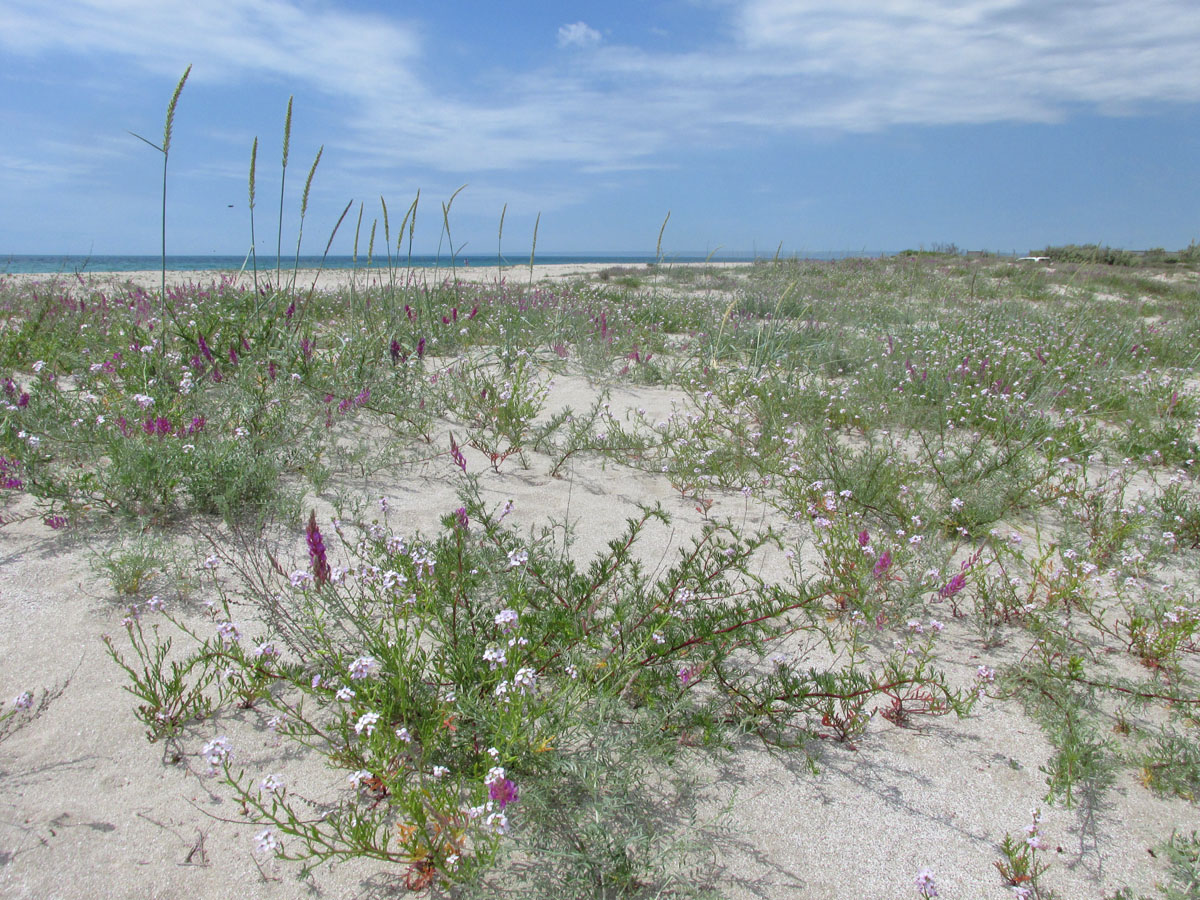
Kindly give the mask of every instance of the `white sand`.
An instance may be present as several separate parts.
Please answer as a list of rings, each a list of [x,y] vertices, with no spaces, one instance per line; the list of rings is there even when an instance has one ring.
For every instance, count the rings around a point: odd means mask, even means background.
[[[0,746],[0,897],[51,898],[293,898],[309,892],[295,882],[296,864],[254,861],[254,828],[225,796],[198,757],[202,743],[221,733],[231,737],[238,762],[257,778],[277,770],[318,792],[345,779],[316,760],[287,755],[252,712],[226,713],[186,734],[184,765],[164,765],[161,745],[149,745],[134,717],[124,674],[108,659],[99,635],[111,633],[123,648],[122,605],[90,563],[108,537],[71,529],[53,532],[36,518],[0,527],[0,689],[9,696],[73,676],[70,685],[44,716]],[[1161,866],[1146,853],[1175,828],[1197,828],[1197,808],[1183,801],[1157,799],[1125,772],[1105,795],[1090,826],[1077,811],[1042,804],[1050,745],[1016,702],[985,700],[969,720],[926,719],[905,730],[876,716],[857,748],[822,743],[815,777],[797,754],[773,755],[748,741],[713,788],[714,799],[737,795],[730,820],[742,842],[725,850],[723,894],[738,898],[915,898],[914,877],[922,866],[933,869],[943,898],[1010,898],[993,867],[1004,832],[1022,834],[1034,807],[1043,808],[1043,834],[1050,845],[1047,883],[1062,898],[1098,898],[1124,884],[1148,893]],[[578,527],[579,551],[585,558],[618,533],[638,503],[661,501],[674,517],[674,530],[653,530],[643,551],[651,566],[668,559],[702,523],[693,502],[682,500],[665,480],[580,457],[561,478],[549,478],[547,460],[535,455],[529,472],[512,460],[495,476],[475,450],[465,451],[489,498],[516,501],[515,521],[526,525],[567,518]],[[438,516],[458,506],[448,467],[443,461],[354,483],[367,498],[389,497],[397,530],[434,527]],[[354,863],[316,871],[314,897],[388,897],[377,863]],[[951,677],[968,680],[977,665],[1012,662],[1012,648],[988,650],[960,623],[950,623],[941,646]],[[655,387],[614,389],[613,408],[669,409],[679,392]],[[769,520],[763,510],[734,494],[718,497],[711,514],[752,525]],[[558,378],[549,404],[586,408],[594,391],[583,378]],[[579,267],[566,267],[547,267],[538,276],[565,277]],[[118,276],[152,286],[156,273]],[[495,271],[472,268],[469,275],[487,280]],[[765,559],[766,576],[781,562]],[[773,521],[795,540],[787,522]]]

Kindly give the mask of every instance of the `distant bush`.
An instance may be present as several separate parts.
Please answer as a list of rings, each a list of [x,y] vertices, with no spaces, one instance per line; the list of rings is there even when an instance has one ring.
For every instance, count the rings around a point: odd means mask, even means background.
[[[1143,251],[1131,251],[1096,244],[1049,246],[1030,255],[1044,256],[1055,262],[1084,263],[1094,263],[1117,266],[1126,266],[1196,264],[1200,263],[1200,246],[1193,241],[1188,247],[1178,251],[1167,251],[1162,248],[1154,248]]]

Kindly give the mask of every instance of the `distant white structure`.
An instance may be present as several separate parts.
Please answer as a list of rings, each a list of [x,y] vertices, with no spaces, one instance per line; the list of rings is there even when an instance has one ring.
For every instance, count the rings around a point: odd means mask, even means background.
[[[1049,261],[1050,258],[1047,256],[1026,256],[1018,258],[1018,261],[1027,261],[1040,262]]]

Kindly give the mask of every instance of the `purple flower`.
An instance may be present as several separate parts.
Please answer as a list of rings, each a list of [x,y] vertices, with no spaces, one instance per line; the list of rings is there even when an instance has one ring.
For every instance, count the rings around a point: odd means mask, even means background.
[[[417,355],[419,359],[423,359],[424,353],[425,353],[426,341],[423,336],[419,341],[417,347]]]
[[[455,519],[456,525],[464,531],[468,529],[469,521],[467,510],[463,507],[459,507],[455,513]]]
[[[878,558],[873,568],[873,574],[875,578],[882,578],[891,566],[892,562],[890,551],[884,551]]]
[[[964,572],[959,572],[938,591],[939,598],[947,599],[956,595],[966,586],[966,577]]]
[[[396,338],[393,338],[390,343],[389,350],[392,361],[396,363],[400,361],[401,353],[401,346],[399,342]]]
[[[203,335],[198,335],[198,346],[205,359],[210,363],[214,362],[214,357]]]
[[[518,788],[510,779],[504,778],[504,779],[494,782],[489,786],[489,797],[494,801],[498,802],[502,811],[510,802],[515,802],[518,798]]]
[[[326,557],[326,549],[315,519],[315,511],[312,511],[306,527],[306,537],[313,570],[314,579],[317,585],[325,584],[330,580],[331,570]]]
[[[455,464],[464,472],[466,472],[466,461],[457,444],[452,434],[450,436],[451,451],[451,456]]]
[[[502,811],[510,803],[515,802],[518,798],[518,789],[514,782],[507,778],[503,767],[494,767],[489,770],[484,782],[488,786],[490,799],[498,803]]]
[[[919,871],[915,879],[915,885],[919,894],[923,898],[933,898],[938,896],[938,891],[934,880],[932,871],[927,867],[923,867]]]
[[[864,547],[868,545],[870,540],[869,532],[864,529],[858,533],[857,538],[859,547]]]

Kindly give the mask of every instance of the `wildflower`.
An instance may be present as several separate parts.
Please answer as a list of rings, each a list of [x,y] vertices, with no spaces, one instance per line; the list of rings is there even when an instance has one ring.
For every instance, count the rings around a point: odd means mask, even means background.
[[[223,642],[237,643],[240,640],[241,634],[237,625],[231,621],[226,621],[218,624],[217,629],[219,636]]]
[[[952,510],[959,511],[965,507],[965,502],[961,498],[955,497],[950,502],[950,506]]]
[[[362,715],[356,723],[354,727],[355,732],[360,735],[365,731],[368,736],[372,735],[376,724],[380,717],[378,713],[368,712]]]
[[[919,870],[915,880],[915,885],[921,898],[932,898],[938,896],[938,891],[934,880],[932,871],[928,867],[924,867]]]
[[[312,511],[306,529],[306,537],[315,580],[318,585],[323,585],[330,580],[331,571],[326,556],[326,551],[321,533],[318,528],[315,517],[315,511]]]
[[[58,530],[64,527],[68,524],[68,519],[61,515],[56,514],[47,516],[44,520],[44,523],[53,530]]]
[[[149,408],[150,406],[154,405],[155,401],[153,397],[143,394],[134,394],[133,397],[134,401],[143,409]]]
[[[267,828],[256,835],[256,849],[259,854],[273,854],[279,849],[280,845],[272,829]]]
[[[499,812],[488,814],[485,824],[492,832],[498,835],[506,835],[509,825],[507,818],[503,813]]]
[[[361,769],[352,773],[348,776],[348,780],[353,788],[357,789],[361,786],[363,782],[371,778],[372,774],[369,770]]]
[[[857,538],[859,547],[862,548],[868,546],[870,541],[870,536],[868,531],[864,529],[858,533]]]
[[[507,608],[495,615],[494,620],[496,625],[501,627],[506,633],[512,631],[518,620],[518,615],[516,611]]]
[[[877,559],[872,571],[875,578],[879,579],[883,577],[890,567],[892,563],[892,559],[890,551],[884,551]]]
[[[162,598],[157,595],[153,595],[147,602],[147,608],[152,611],[156,612],[160,612],[164,610],[165,604]]]
[[[15,709],[20,710],[27,710],[31,708],[33,701],[33,696],[31,692],[25,691],[14,698],[12,702]]]
[[[483,655],[483,659],[488,662],[491,669],[495,669],[506,664],[506,655],[504,649],[495,643],[490,643],[485,649]]]
[[[519,549],[508,552],[509,569],[517,568],[527,563],[529,558],[527,550]]]
[[[395,730],[396,737],[401,741],[405,743],[411,743],[412,737],[410,733],[406,727],[400,727]]]
[[[515,802],[518,798],[518,789],[514,782],[507,778],[503,767],[494,767],[489,772],[485,782],[489,790],[489,796],[491,800],[497,802],[502,810],[510,803]]]
[[[527,694],[531,692],[534,687],[536,680],[536,673],[531,667],[522,667],[517,672],[513,679],[513,683],[514,687],[519,688],[523,694]]]
[[[434,780],[440,780],[449,774],[449,770],[446,766],[435,765],[432,769],[432,776]]]
[[[351,680],[361,680],[367,678],[372,675],[378,666],[377,661],[371,656],[365,655],[357,658],[352,662],[349,668],[349,673]]]
[[[302,570],[295,570],[289,576],[289,580],[292,586],[298,588],[302,588],[308,583],[314,580],[311,574]]]
[[[271,658],[280,656],[279,651],[272,642],[265,642],[258,644],[254,651],[255,658]]]
[[[270,774],[264,778],[260,784],[261,789],[270,793],[281,794],[285,789],[285,782],[283,776],[278,774]]]
[[[356,697],[356,692],[351,688],[347,686],[343,686],[335,693],[335,699],[342,702],[348,702]]]
[[[232,745],[226,736],[220,736],[204,744],[201,751],[201,755],[209,764],[213,773],[218,769],[219,765],[231,755]]]
[[[468,529],[469,524],[469,520],[466,508],[464,507],[460,507],[456,510],[455,517],[456,525],[464,531]]]
[[[938,591],[938,594],[941,599],[947,599],[956,595],[966,586],[966,578],[964,572],[959,572]]]
[[[450,435],[451,456],[454,463],[464,472],[466,471],[466,462],[465,458],[461,452],[457,443],[454,438],[453,434]]]

